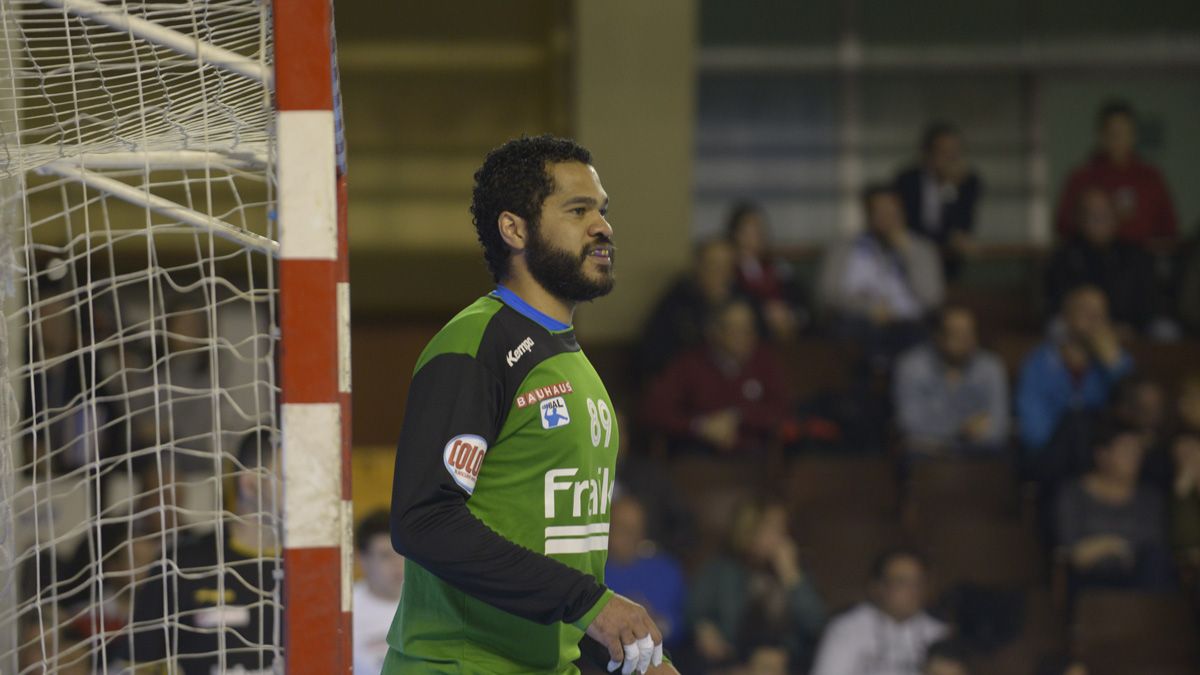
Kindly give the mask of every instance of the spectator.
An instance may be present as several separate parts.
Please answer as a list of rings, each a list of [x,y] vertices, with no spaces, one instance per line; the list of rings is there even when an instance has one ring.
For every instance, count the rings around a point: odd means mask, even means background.
[[[1112,413],[1116,420],[1141,436],[1145,455],[1143,461],[1142,479],[1165,493],[1171,482],[1170,434],[1168,428],[1166,394],[1159,383],[1143,375],[1135,373],[1123,379],[1115,388]]]
[[[87,305],[76,301],[73,292],[55,283],[39,283],[36,304],[36,318],[30,328],[33,351],[29,373],[30,381],[20,389],[27,394],[24,417],[28,426],[23,432],[29,451],[28,470],[33,470],[40,481],[79,471],[103,458],[115,456],[124,450],[119,440],[125,436],[119,425],[120,411],[104,385],[95,381],[96,363],[94,355],[81,341],[86,333],[78,329],[91,324]],[[107,481],[103,481],[104,506],[108,506]]]
[[[692,586],[690,617],[696,648],[703,660],[712,665],[723,664],[741,653],[753,656],[753,647],[762,646],[762,639],[776,640],[785,647],[793,667],[809,662],[812,646],[824,620],[824,605],[800,563],[798,546],[789,534],[787,509],[778,503],[745,502],[736,510],[725,553],[710,560],[699,573]]]
[[[643,420],[650,430],[667,435],[676,449],[723,453],[760,451],[768,447],[779,435],[789,416],[792,403],[780,365],[768,347],[760,344],[751,307],[743,300],[732,300],[714,309],[707,320],[707,344],[678,356],[651,385],[643,403]]]
[[[642,505],[635,497],[625,496],[614,500],[610,512],[609,555],[605,570],[605,583],[612,590],[641,604],[645,607],[663,634],[663,645],[669,648],[676,646],[683,634],[686,591],[682,568],[674,558],[660,551],[654,542],[646,538],[646,514]]]
[[[1106,421],[1097,427],[1094,444],[1094,470],[1067,485],[1058,496],[1055,507],[1056,544],[1072,569],[1073,586],[1109,586],[1157,589],[1168,584],[1170,572],[1166,532],[1166,514],[1161,494],[1138,482],[1144,450],[1142,438],[1138,433],[1113,421]]]
[[[1007,440],[1009,425],[1008,385],[1004,367],[997,356],[979,348],[974,315],[969,310],[959,307],[948,307],[939,314],[936,337],[932,344],[919,346],[909,351],[899,360],[894,381],[894,404],[906,448],[910,451],[927,454],[977,450],[998,450]]]
[[[926,599],[926,565],[923,558],[914,551],[901,548],[887,551],[877,558],[872,567],[872,601],[861,604],[832,621],[821,641],[812,675],[915,675],[921,672],[929,646],[946,636],[948,629],[946,625],[928,615],[924,610]]]
[[[765,213],[758,205],[744,201],[735,206],[729,218],[726,229],[728,238],[735,250],[737,258],[737,285],[740,291],[760,307],[769,333],[775,340],[786,340],[795,336],[803,326],[807,318],[802,306],[802,293],[789,264],[774,257],[769,249],[769,229]]]
[[[895,188],[903,202],[908,227],[915,233],[931,240],[939,248],[947,278],[957,278],[962,262],[975,248],[973,236],[977,204],[982,192],[982,182],[975,171],[964,162],[962,136],[956,127],[943,121],[931,125],[924,131],[921,141],[921,162],[901,172],[895,179]]]
[[[715,239],[703,242],[696,247],[691,273],[675,282],[655,306],[644,329],[639,343],[637,359],[638,374],[649,379],[657,374],[677,355],[703,343],[705,317],[716,307],[728,302],[735,295],[735,254],[732,246],[725,240]]]
[[[1176,215],[1166,182],[1159,170],[1139,157],[1136,150],[1137,138],[1137,117],[1132,107],[1126,102],[1110,101],[1100,109],[1097,120],[1097,148],[1090,159],[1071,173],[1060,198],[1057,210],[1057,229],[1062,236],[1070,236],[1080,229],[1078,205],[1084,192],[1090,187],[1099,187],[1110,195],[1115,206],[1119,223],[1117,236],[1131,243],[1144,246],[1171,242],[1177,235]]]
[[[357,560],[364,577],[355,583],[353,591],[353,671],[355,675],[379,675],[388,649],[386,637],[397,608],[403,586],[405,559],[394,550],[391,543],[389,513],[386,509],[379,509],[367,515],[359,524],[355,532]]]
[[[969,651],[961,644],[951,639],[945,639],[931,645],[927,651],[922,675],[971,675]]]
[[[832,315],[834,333],[863,343],[872,361],[890,363],[894,355],[916,343],[922,335],[921,320],[943,300],[943,276],[936,249],[924,239],[911,236],[906,228],[902,205],[896,192],[889,187],[873,186],[865,190],[863,201],[867,219],[866,231],[831,247],[822,261],[817,293],[819,305]]]
[[[1178,253],[1175,265],[1175,293],[1178,319],[1193,336],[1200,336],[1200,225],[1193,228],[1193,234]]]
[[[1132,370],[1132,360],[1119,344],[1115,330],[1109,319],[1106,299],[1100,290],[1089,285],[1074,290],[1065,297],[1062,315],[1063,327],[1058,336],[1050,339],[1037,348],[1024,360],[1019,377],[1016,399],[1019,434],[1028,459],[1037,462],[1065,415],[1072,411],[1094,411],[1106,406],[1113,385]]]
[[[621,407],[617,410],[618,429],[624,430],[619,436],[616,482],[614,486],[614,494],[617,499],[627,496],[635,498],[642,506],[646,536],[663,547],[665,551],[679,558],[695,548],[695,533],[692,515],[678,488],[672,472],[662,457],[656,453],[651,455],[634,453],[631,449],[631,439],[637,434],[628,432],[634,428]]]
[[[1097,186],[1082,191],[1078,231],[1056,249],[1047,267],[1046,286],[1050,307],[1053,312],[1060,311],[1065,297],[1071,290],[1083,286],[1098,287],[1106,296],[1114,322],[1123,327],[1145,333],[1158,314],[1155,310],[1155,284],[1153,260],[1145,250],[1116,238],[1118,224],[1116,211],[1109,195]]]
[[[222,664],[229,670],[247,674],[274,672],[276,649],[273,645],[275,626],[274,598],[281,592],[275,576],[280,570],[276,529],[279,470],[271,434],[261,432],[247,436],[238,447],[235,480],[236,516],[219,529],[181,542],[170,561],[152,567],[147,581],[135,591],[134,626],[129,660],[142,666],[175,663],[174,671],[189,675],[208,675]],[[218,651],[220,639],[237,648]],[[172,631],[162,630],[169,616]]]
[[[1188,567],[1200,572],[1200,375],[1189,378],[1184,382],[1179,399],[1180,431],[1172,445],[1172,456],[1174,463],[1172,533],[1174,548]]]

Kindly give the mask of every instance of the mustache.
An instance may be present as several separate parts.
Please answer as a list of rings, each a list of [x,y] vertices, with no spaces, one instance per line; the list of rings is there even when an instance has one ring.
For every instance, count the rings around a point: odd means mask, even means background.
[[[596,241],[584,247],[580,257],[584,259],[594,251],[600,248],[605,248],[609,249],[611,258],[615,259],[618,250],[609,237],[599,237]]]

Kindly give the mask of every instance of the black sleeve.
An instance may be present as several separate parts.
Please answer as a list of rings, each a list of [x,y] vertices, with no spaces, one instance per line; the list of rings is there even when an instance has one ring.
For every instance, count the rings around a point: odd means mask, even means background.
[[[444,354],[433,358],[417,372],[411,386],[396,457],[391,516],[391,532],[394,549],[450,584],[476,598],[505,611],[538,623],[575,622],[589,611],[607,590],[593,577],[511,542],[479,521],[467,508],[468,491],[448,472],[443,457],[446,447],[462,434],[482,437],[490,446],[495,440],[506,407],[502,384],[486,367],[466,354]]]

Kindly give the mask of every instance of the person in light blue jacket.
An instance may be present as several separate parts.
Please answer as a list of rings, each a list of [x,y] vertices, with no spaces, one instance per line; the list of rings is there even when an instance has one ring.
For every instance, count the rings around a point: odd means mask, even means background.
[[[1133,360],[1121,346],[1109,317],[1106,298],[1095,286],[1080,286],[1066,295],[1061,316],[1062,329],[1026,357],[1019,376],[1016,399],[1019,435],[1027,459],[1036,458],[1047,448],[1063,418],[1069,413],[1095,411],[1107,405],[1114,385],[1133,370]]]

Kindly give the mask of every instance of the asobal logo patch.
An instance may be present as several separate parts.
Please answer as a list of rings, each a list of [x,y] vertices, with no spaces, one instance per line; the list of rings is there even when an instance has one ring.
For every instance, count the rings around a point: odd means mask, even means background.
[[[456,483],[469,494],[473,493],[482,463],[488,447],[487,443],[481,436],[465,434],[456,436],[447,443],[444,449],[444,465]]]
[[[540,405],[540,414],[542,425],[544,429],[553,429],[570,424],[570,417],[568,408],[564,398],[560,396],[543,401]]]

